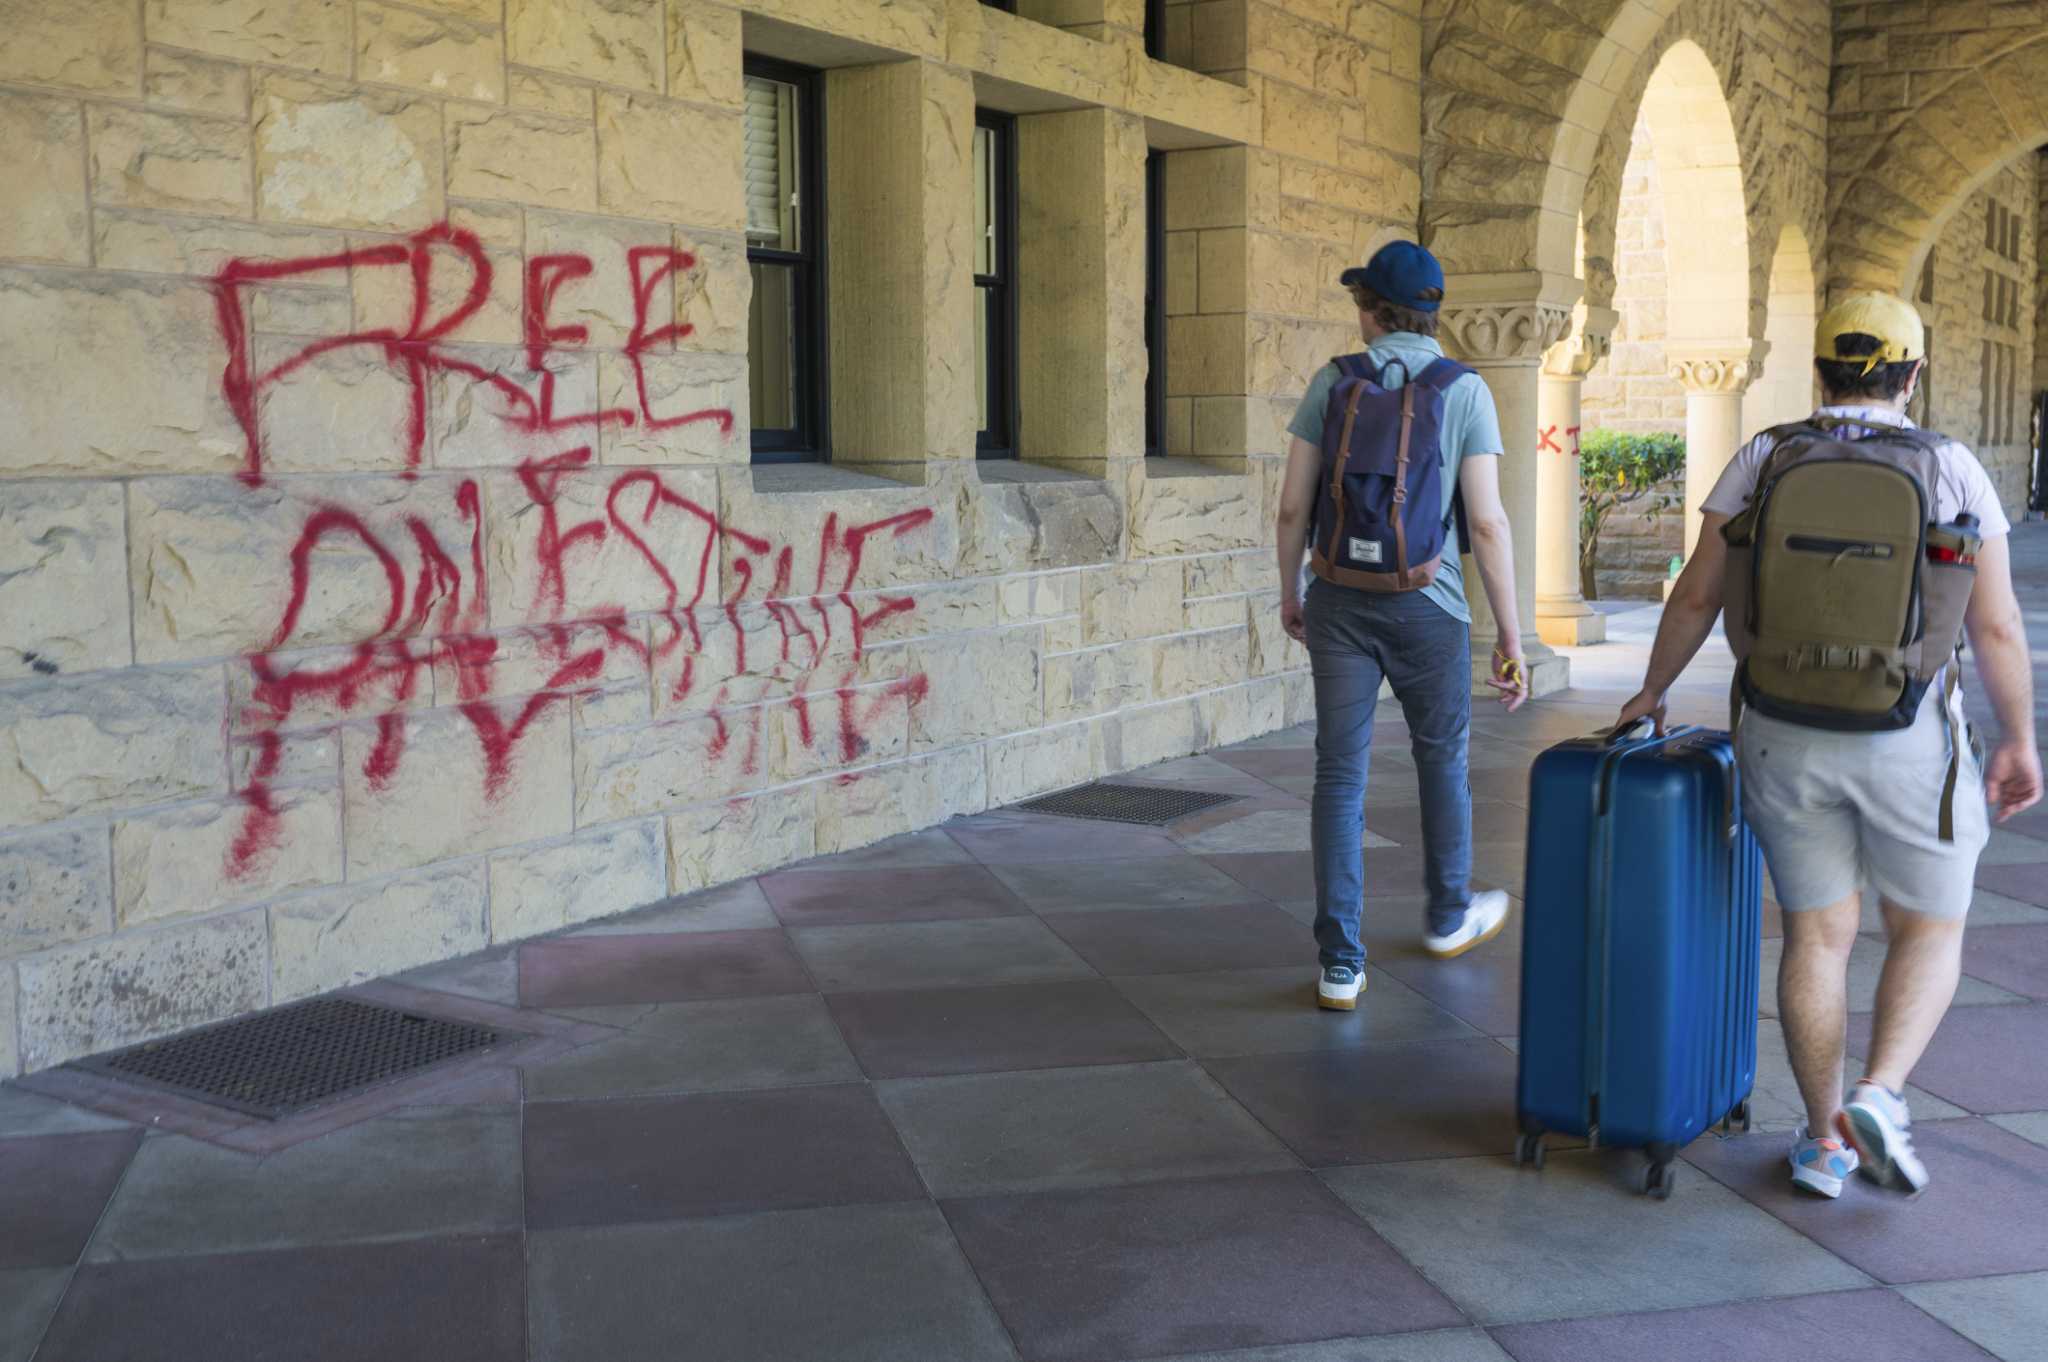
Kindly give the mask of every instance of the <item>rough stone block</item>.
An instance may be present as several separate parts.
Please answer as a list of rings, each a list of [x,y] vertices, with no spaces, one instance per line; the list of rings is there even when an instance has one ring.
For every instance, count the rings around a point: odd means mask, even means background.
[[[526,248],[530,256],[559,255],[579,257],[590,266],[590,273],[561,281],[550,299],[544,320],[551,329],[581,326],[587,331],[586,346],[600,350],[624,350],[635,329],[634,285],[629,251],[658,252],[675,244],[672,230],[666,223],[533,211],[527,214]],[[643,323],[648,334],[677,321],[674,287],[657,288]],[[653,279],[657,256],[643,256],[641,279]],[[666,353],[674,348],[669,344],[652,347],[648,353]],[[685,273],[678,265],[676,277]]]
[[[1210,746],[1202,696],[1189,697],[1127,710],[1102,719],[1106,769],[1113,771],[1127,770],[1191,754]]]
[[[18,1015],[16,971],[11,964],[0,964],[0,1080],[20,1074],[20,1052],[16,1019]]]
[[[912,645],[910,670],[923,678],[930,693],[911,710],[913,748],[920,751],[980,740],[1037,726],[1042,720],[1042,694],[1039,662],[1040,632],[1032,626],[933,639]]]
[[[338,780],[341,742],[337,730],[329,729],[278,734],[267,730],[254,734],[239,733],[232,736],[230,747],[230,788],[238,792],[245,791],[254,783],[278,785],[334,782]],[[246,705],[230,701],[230,724],[240,726],[245,720],[260,730],[261,724]]]
[[[148,102],[190,112],[226,117],[247,118],[250,106],[250,78],[248,69],[238,64],[209,60],[169,49],[151,47],[146,56],[145,98]]]
[[[707,517],[718,504],[714,472],[680,468],[626,475],[610,469],[583,468],[538,481],[541,499],[514,474],[486,475],[490,596],[494,624],[505,626],[664,609],[727,597],[714,557],[699,580],[707,542],[717,534]],[[550,543],[543,511],[551,509],[560,536],[579,536],[572,553]],[[579,528],[591,524],[603,527],[601,539]]]
[[[512,105],[540,113],[588,122],[594,118],[594,90],[590,86],[559,79],[537,72],[514,69],[509,72],[508,99]]]
[[[1306,649],[1287,635],[1281,625],[1277,592],[1270,592],[1251,598],[1249,608],[1249,626],[1250,638],[1249,661],[1251,675],[1268,676],[1282,671],[1306,667],[1309,661]]]
[[[1183,613],[1183,582],[1181,566],[1176,561],[1127,563],[1085,573],[1082,580],[1083,640],[1090,645],[1148,637],[1178,631]]]
[[[198,282],[48,271],[0,270],[0,391],[7,393],[7,439],[0,444],[0,474],[94,474],[231,470],[241,458],[241,436],[217,390],[221,360],[212,294]]]
[[[563,843],[491,857],[489,864],[490,932],[492,943],[517,940],[653,903],[667,895],[666,851],[662,821],[652,820],[594,829]]]
[[[1046,722],[1055,724],[1078,718],[1103,714],[1151,699],[1151,644],[1142,641],[1048,656],[1044,660],[1044,712]]]
[[[301,337],[257,337],[251,347],[254,371],[279,374],[256,395],[256,411],[263,442],[265,473],[403,472],[409,465],[410,443],[406,435],[413,410],[414,390],[405,369],[375,345],[340,347],[311,355],[302,366],[286,371],[282,367],[302,354],[308,343]],[[347,295],[329,294],[342,312],[338,327],[346,332]]]
[[[914,586],[954,578],[962,539],[954,503],[920,487],[872,484],[856,488],[820,483],[816,491],[757,493],[745,471],[724,475],[724,520],[729,532],[722,543],[723,577],[729,599],[738,587],[749,600],[771,595],[783,548],[790,548],[789,582],[827,594]],[[760,551],[740,534],[765,540],[769,548]],[[750,576],[735,567],[742,558],[750,562]]]
[[[745,227],[743,131],[739,113],[716,113],[647,96],[616,94],[601,90],[597,94],[598,194],[601,209],[735,231]]]
[[[1243,226],[1247,224],[1248,154],[1244,148],[1216,148],[1172,153],[1165,162],[1167,224],[1176,232],[1193,229]]]
[[[862,772],[849,779],[824,781],[813,786],[817,799],[817,850],[822,855],[858,848],[903,832],[926,828],[956,815],[977,812],[987,807],[987,785],[984,755],[980,746],[941,752]]]
[[[292,890],[337,883],[343,878],[340,792],[330,789],[269,791],[267,815],[247,800],[214,801],[141,817],[116,820],[113,825],[114,897],[121,929],[258,901]]]
[[[770,777],[774,783],[796,782],[819,774],[896,759],[908,751],[915,711],[914,693],[894,682],[810,692],[768,707],[769,730],[764,736],[771,752]]]
[[[513,62],[619,86],[652,91],[660,89],[667,63],[663,42],[663,0],[510,0],[507,15],[510,57]]]
[[[441,115],[436,104],[405,95],[373,92],[288,77],[269,77],[260,84],[255,103],[259,214],[268,220],[388,231],[421,228],[444,217]]]
[[[1245,392],[1247,320],[1241,313],[1169,317],[1167,323],[1167,382],[1169,395],[1202,395]]]
[[[418,866],[450,857],[568,833],[573,827],[566,791],[570,780],[570,708],[566,696],[551,692],[525,701],[477,701],[459,708],[411,713],[386,725],[348,727],[343,734],[344,825],[351,877],[365,877]]]
[[[675,275],[676,313],[691,330],[677,341],[679,349],[743,354],[747,351],[752,282],[743,236],[687,231],[676,233],[675,247],[692,258],[693,264]]]
[[[141,88],[143,65],[142,34],[134,6],[126,0],[0,0],[0,33],[7,37],[0,45],[0,80],[63,86],[100,93],[132,96]]]
[[[1001,807],[1046,792],[1080,784],[1100,773],[1099,733],[1093,724],[1074,723],[995,740],[987,745],[988,793],[990,807]]]
[[[144,0],[145,31],[149,41],[239,61],[281,65],[344,77],[349,72],[352,54],[349,40],[350,6],[342,0],[150,0]]]
[[[124,935],[59,948],[18,962],[21,1068],[27,1072],[258,1009],[266,1004],[264,914],[254,910],[154,931]]]
[[[218,669],[194,671],[125,671],[0,689],[0,826],[20,825],[223,792],[225,760],[222,726],[223,686]]]
[[[247,128],[238,122],[95,105],[87,110],[91,188],[95,202],[117,206],[169,209],[189,213],[245,216],[250,212],[252,173]]]
[[[439,372],[431,379],[428,418],[429,442],[435,467],[452,470],[515,467],[530,460],[542,465],[563,455],[571,446],[563,431],[531,419],[547,404],[557,418],[581,419],[574,437],[594,453],[598,355],[555,349],[545,356],[542,371],[531,370],[523,347],[448,346],[447,354],[464,366],[492,376],[489,381],[455,368]],[[499,386],[506,383],[521,395],[514,398]]]
[[[1248,635],[1242,621],[1236,627],[1158,640],[1153,645],[1153,694],[1159,698],[1176,697],[1242,682],[1248,675]]]
[[[756,706],[714,716],[696,716],[658,722],[640,729],[620,729],[580,734],[575,751],[575,811],[578,825],[676,810],[709,797],[716,799],[759,789],[768,783],[768,769],[777,732],[773,707]]]
[[[0,680],[63,675],[128,665],[130,656],[123,494],[118,484],[52,481],[13,485],[0,500],[0,621]]]
[[[744,467],[750,460],[748,380],[745,354],[719,355],[683,352],[640,355],[636,360],[609,352],[598,356],[599,403],[606,409],[625,409],[639,414],[633,423],[606,426],[600,434],[600,458],[606,465],[722,464]]]
[[[272,1002],[282,1002],[360,983],[370,979],[477,951],[486,945],[486,867],[473,863],[429,870],[399,878],[288,899],[270,909]]]
[[[669,892],[683,893],[717,885],[810,858],[817,852],[814,785],[805,785],[770,791],[749,798],[699,805],[676,812],[667,819],[669,838]]]
[[[637,684],[644,693],[648,686],[647,651],[648,621],[635,617],[596,625],[551,626],[543,629],[509,631],[466,640],[435,651],[433,659],[433,693],[445,704],[487,698],[525,696],[544,690],[580,694],[587,689]]]
[[[84,265],[90,258],[84,161],[85,136],[77,102],[23,93],[0,93],[0,182],[8,185],[11,208],[0,220],[0,257],[45,263]]]
[[[113,899],[106,828],[100,827],[69,827],[29,833],[0,841],[0,960],[109,932],[113,925]],[[0,966],[0,974],[12,974]]]
[[[1237,595],[1270,583],[1271,555],[1260,552],[1240,552],[1189,558],[1183,563],[1185,594],[1189,599],[1214,596]]]
[[[453,228],[476,234],[489,272],[489,287],[482,305],[455,332],[463,342],[520,345],[524,339],[524,221],[519,208],[505,205],[450,205],[446,219]],[[348,273],[352,300],[351,327],[359,332],[383,329],[404,332],[412,323],[414,284],[411,270],[402,266],[354,269]],[[428,317],[446,317],[462,306],[475,285],[477,271],[468,257],[447,243],[429,244]],[[464,381],[453,378],[441,388],[460,388]],[[360,237],[353,243],[361,247],[372,243]]]
[[[587,123],[486,106],[449,105],[446,118],[447,190],[456,197],[511,201],[543,207],[587,211],[595,207],[597,196],[595,128]]]
[[[456,479],[276,479],[254,489],[231,479],[153,479],[131,485],[130,556],[136,645],[141,661],[150,662],[364,643],[393,633],[450,632],[480,626],[482,610],[471,562],[475,522],[464,510]],[[414,520],[456,571],[459,582],[438,570],[429,576]],[[295,573],[302,573],[305,589],[295,600]],[[428,606],[423,620],[413,620],[422,598]]]
[[[743,95],[741,14],[736,9],[702,0],[667,0],[667,93],[674,98],[733,105],[739,104]]]
[[[1078,479],[1054,483],[982,484],[978,489],[962,488],[959,520],[963,528],[963,571],[997,573],[1029,568],[1056,568],[1110,562],[1121,553],[1124,510],[1109,485],[1101,482]]]
[[[211,277],[232,260],[263,262],[330,255],[346,250],[347,240],[341,234],[154,213],[101,208],[94,212],[95,262],[102,269],[130,270]],[[332,276],[305,276],[304,281],[291,286],[295,291],[342,294],[346,280],[338,273]],[[221,344],[216,326],[214,344],[217,356]]]
[[[455,17],[426,14],[365,1],[356,6],[357,79],[407,86],[482,101],[500,101],[505,97],[504,46],[501,31],[494,25],[477,25]]]
[[[801,27],[834,33],[897,52],[932,57],[945,56],[948,21],[947,0],[894,0],[878,5],[872,0],[754,0],[747,9]]]
[[[1142,467],[1132,473],[1130,540],[1132,556],[1150,557],[1246,548],[1260,543],[1257,487],[1242,474],[1221,474],[1214,476],[1149,476]]]

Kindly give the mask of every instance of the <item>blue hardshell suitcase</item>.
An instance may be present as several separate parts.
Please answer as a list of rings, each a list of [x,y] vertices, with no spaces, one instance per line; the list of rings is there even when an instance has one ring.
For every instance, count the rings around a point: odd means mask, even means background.
[[[1681,726],[1660,737],[1602,735],[1559,743],[1532,766],[1524,915],[1518,1096],[1518,1162],[1541,1166],[1545,1132],[1587,1137],[1596,1146],[1638,1147],[1650,1155],[1639,1186],[1654,1197],[1669,1196],[1677,1151],[1721,1121],[1745,1128],[1755,1075],[1762,904],[1760,852],[1741,815],[1739,776],[1729,734]]]

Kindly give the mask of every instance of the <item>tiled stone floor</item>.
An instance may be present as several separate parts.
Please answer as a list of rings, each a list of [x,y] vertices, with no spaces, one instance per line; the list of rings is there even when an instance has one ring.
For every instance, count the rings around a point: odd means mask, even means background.
[[[1935,1188],[1910,1205],[1858,1186],[1835,1205],[1793,1198],[1778,1161],[1798,1109],[1775,1021],[1762,1021],[1761,1133],[1696,1143],[1672,1201],[1652,1204],[1627,1190],[1628,1155],[1559,1149],[1541,1175],[1510,1166],[1518,948],[1514,935],[1447,965],[1421,956],[1413,776],[1390,705],[1369,803],[1370,989],[1356,1015],[1312,1009],[1306,823],[1312,736],[1297,730],[1140,772],[1245,796],[1164,833],[997,812],[408,977],[409,985],[547,1016],[553,1040],[472,1081],[259,1157],[0,1086],[0,1362],[294,1359],[788,1362],[1192,1358],[1269,1362],[1641,1362],[1684,1356],[2045,1362],[2048,1345],[2048,810],[2001,830],[1983,869],[1964,992],[1920,1071],[1914,1096]],[[1614,616],[1615,643],[1576,655],[1577,690],[1516,715],[1475,720],[1475,803],[1481,878],[1520,889],[1527,766],[1547,744],[1602,724],[1639,675],[1654,610]],[[1727,662],[1706,657],[1686,679],[1680,718],[1719,720]],[[2037,647],[2048,642],[2048,530],[2023,535]],[[1867,1006],[1875,937],[1851,988]]]

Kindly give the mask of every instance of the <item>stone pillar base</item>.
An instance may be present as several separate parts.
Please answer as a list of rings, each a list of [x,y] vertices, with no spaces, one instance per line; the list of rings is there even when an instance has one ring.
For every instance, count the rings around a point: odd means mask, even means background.
[[[1537,633],[1544,643],[1554,647],[1578,647],[1602,643],[1607,639],[1605,616],[1582,605],[1578,607],[1582,613],[1563,613],[1545,616],[1539,603],[1537,622]]]

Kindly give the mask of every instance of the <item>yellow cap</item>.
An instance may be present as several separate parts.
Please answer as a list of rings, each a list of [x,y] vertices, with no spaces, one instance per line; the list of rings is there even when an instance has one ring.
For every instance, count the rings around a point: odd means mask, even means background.
[[[1896,296],[1875,291],[1851,296],[1828,310],[1816,326],[1815,353],[1817,359],[1853,363],[1862,361],[1865,376],[1881,364],[1902,363],[1925,358],[1925,328],[1915,307]],[[1850,355],[1837,353],[1838,337],[1854,334],[1876,337],[1881,343],[1876,353]]]

